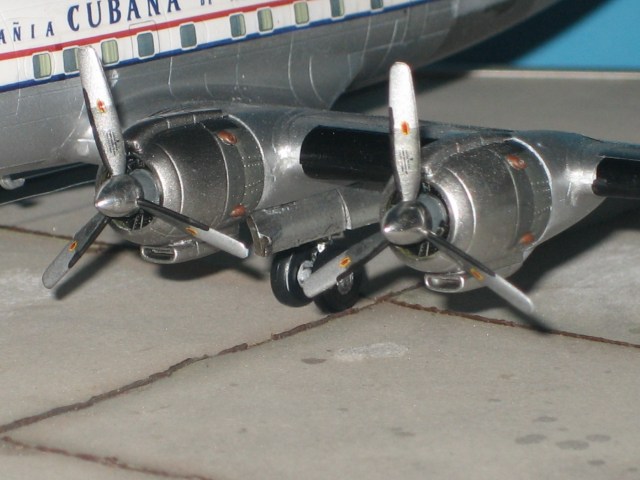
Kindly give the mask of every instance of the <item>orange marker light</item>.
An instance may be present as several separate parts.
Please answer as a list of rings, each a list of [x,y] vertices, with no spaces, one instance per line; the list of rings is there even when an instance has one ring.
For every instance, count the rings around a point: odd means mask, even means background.
[[[216,133],[217,137],[224,143],[228,145],[236,145],[238,141],[237,137],[231,132],[226,130],[222,130]]]
[[[529,233],[526,233],[520,238],[519,243],[520,245],[527,246],[533,244],[535,241],[535,237],[531,232],[527,232]]]
[[[98,100],[97,103],[97,108],[100,113],[106,113],[107,110],[106,105],[102,100]]]
[[[476,269],[475,268],[471,268],[469,271],[470,274],[477,280],[481,282],[484,281],[485,277]]]
[[[348,257],[345,257],[340,261],[339,266],[342,268],[346,268],[350,266],[351,262],[351,258],[347,256]]]
[[[185,228],[186,232],[193,236],[197,236],[198,232],[194,228],[190,227]]]
[[[411,130],[409,125],[408,122],[404,121],[401,124],[401,130],[404,135],[409,135],[409,134]]]
[[[513,154],[509,154],[506,158],[511,167],[517,170],[523,170],[527,168],[527,164],[526,163],[522,158],[518,156]]]
[[[230,216],[234,218],[244,217],[247,213],[246,209],[243,205],[239,204],[231,211]]]
[[[73,241],[69,246],[68,248],[69,252],[72,252],[76,250],[78,246],[78,242],[77,241]]]

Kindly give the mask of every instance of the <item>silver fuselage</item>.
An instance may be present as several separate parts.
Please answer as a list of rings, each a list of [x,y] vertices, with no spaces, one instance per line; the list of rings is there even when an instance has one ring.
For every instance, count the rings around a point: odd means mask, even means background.
[[[345,0],[347,11],[337,18],[330,18],[329,0],[310,0],[306,2],[223,1],[187,0],[174,1],[132,0],[79,3],[73,0],[50,2],[35,0],[21,2],[19,6],[4,0],[0,4],[2,15],[0,42],[0,71],[9,74],[0,94],[0,177],[69,162],[98,163],[98,156],[84,108],[78,73],[52,73],[48,78],[33,79],[37,55],[46,51],[51,56],[54,70],[62,61],[62,51],[76,45],[92,45],[99,51],[103,43],[112,37],[129,42],[125,32],[148,33],[156,38],[155,54],[142,59],[122,57],[120,62],[106,67],[121,120],[125,128],[160,111],[206,107],[213,108],[220,104],[285,105],[327,109],[347,89],[361,87],[383,78],[393,61],[403,60],[417,67],[452,53],[508,27],[549,5],[556,0],[453,0],[385,1],[383,9],[371,10],[369,0]],[[244,12],[246,22],[244,35],[214,40],[210,38],[213,33],[202,26],[207,18],[227,21],[238,12]],[[176,50],[164,40],[162,31],[193,23],[199,30],[198,47]],[[307,3],[312,14],[326,3],[327,18],[310,18],[306,24],[291,26],[277,16],[288,7],[293,13],[294,3]],[[261,7],[273,9],[271,31],[253,33],[251,20]],[[349,14],[349,8],[357,8],[358,14]]]

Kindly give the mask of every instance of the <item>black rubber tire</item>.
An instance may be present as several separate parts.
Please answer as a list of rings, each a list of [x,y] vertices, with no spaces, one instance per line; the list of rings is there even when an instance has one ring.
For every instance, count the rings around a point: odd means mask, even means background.
[[[279,302],[290,307],[301,307],[309,304],[311,301],[304,293],[298,281],[298,271],[303,263],[311,258],[311,251],[308,249],[295,249],[277,253],[273,258],[270,275],[271,287],[274,295]]]
[[[364,280],[364,270],[353,272],[353,284],[347,293],[341,293],[336,286],[314,298],[314,302],[323,312],[330,313],[337,313],[353,307],[361,297],[360,296],[360,288]]]

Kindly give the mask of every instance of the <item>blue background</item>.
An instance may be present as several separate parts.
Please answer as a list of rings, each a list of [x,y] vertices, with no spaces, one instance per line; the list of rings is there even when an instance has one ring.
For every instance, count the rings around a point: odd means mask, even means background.
[[[519,67],[532,68],[608,69],[621,70],[640,69],[640,0],[564,0],[541,14],[519,26],[472,49],[449,59],[447,63],[471,65],[482,64],[512,64]]]

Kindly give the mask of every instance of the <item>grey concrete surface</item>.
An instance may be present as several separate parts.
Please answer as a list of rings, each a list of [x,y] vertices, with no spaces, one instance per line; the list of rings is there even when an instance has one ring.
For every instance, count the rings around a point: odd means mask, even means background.
[[[15,440],[31,445],[54,445],[68,453],[116,458],[129,466],[155,466],[174,475],[226,478],[320,479],[327,478],[504,478],[506,472],[519,472],[518,478],[632,478],[640,466],[637,438],[640,421],[635,411],[640,385],[629,366],[637,361],[639,350],[555,336],[542,337],[525,330],[485,324],[381,304],[298,335],[243,352],[204,360],[148,387],[79,412],[48,419],[10,434]],[[616,383],[616,396],[604,394]]]
[[[91,186],[0,209],[3,267],[0,273],[0,328],[0,478],[346,478],[367,476],[373,478],[640,478],[637,367],[640,339],[636,275],[639,224],[634,210],[614,217],[610,208],[597,220],[567,232],[539,248],[513,280],[532,296],[542,314],[560,332],[546,337],[493,320],[519,320],[487,291],[446,298],[412,287],[420,280],[387,253],[371,264],[365,298],[350,315],[328,319],[313,306],[293,310],[279,305],[270,293],[267,261],[255,258],[243,263],[222,255],[172,268],[145,264],[111,232],[105,232],[62,287],[52,293],[40,286],[40,275],[69,237],[93,214]],[[421,76],[419,99],[421,118],[519,128],[553,128],[626,141],[640,140],[636,118],[640,100],[640,77],[597,79],[498,79],[477,75],[448,81]],[[339,108],[384,112],[384,88],[356,94],[342,100]],[[236,353],[217,355],[236,347]]]
[[[601,73],[593,72],[550,72],[499,70],[483,70],[471,72],[432,72],[426,70],[416,75],[416,89],[420,97],[419,111],[421,119],[468,125],[478,125],[511,129],[554,130],[575,132],[601,139],[631,142],[638,142],[640,128],[634,120],[640,108],[640,72]],[[387,115],[386,90],[380,86],[346,95],[337,105],[338,109],[350,111],[366,110],[379,115]]]
[[[107,459],[103,465],[96,462],[79,461],[75,458],[59,453],[47,453],[9,442],[4,440],[0,447],[0,456],[1,478],[8,480],[26,480],[44,478],[51,480],[141,480],[152,478],[146,472],[129,471],[111,466]]]
[[[640,318],[635,298],[640,290],[640,280],[630,271],[630,266],[640,262],[640,254],[636,246],[640,244],[640,224],[637,211],[633,210],[607,222],[594,224],[586,223],[563,234],[540,246],[510,280],[528,293],[536,305],[537,315],[553,328],[585,335],[605,338],[630,343],[640,343]],[[422,289],[407,292],[399,296],[398,300],[406,303],[480,315],[490,318],[522,322],[521,314],[505,306],[500,298],[485,289],[449,296],[430,293]]]

